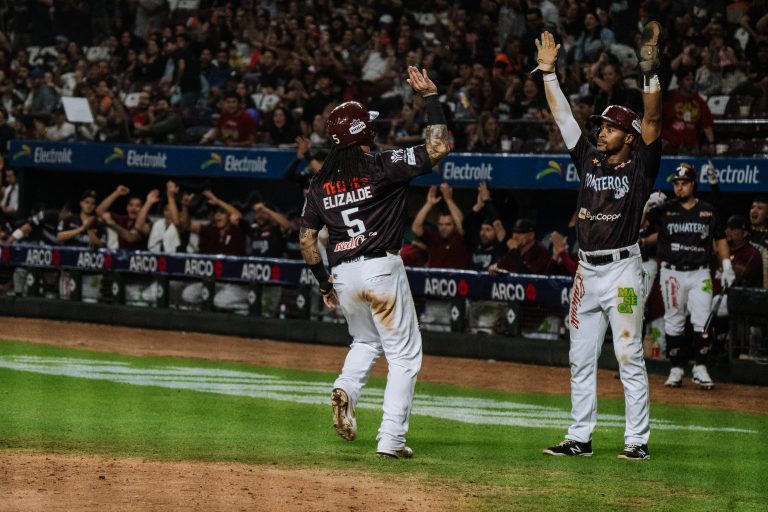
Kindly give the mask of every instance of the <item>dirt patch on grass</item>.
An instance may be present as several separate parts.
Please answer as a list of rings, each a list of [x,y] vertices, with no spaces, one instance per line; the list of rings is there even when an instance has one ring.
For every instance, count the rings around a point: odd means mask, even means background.
[[[159,462],[128,458],[108,458],[96,456],[47,455],[0,452],[0,509],[7,511],[136,510],[169,511],[220,511],[258,510],[301,511],[396,511],[471,510],[468,500],[455,489],[424,482],[416,479],[314,469],[288,469],[228,463],[176,462]]]

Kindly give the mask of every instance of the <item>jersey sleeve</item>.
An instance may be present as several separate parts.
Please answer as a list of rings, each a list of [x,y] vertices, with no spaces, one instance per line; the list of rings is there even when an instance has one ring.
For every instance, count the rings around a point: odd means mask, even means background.
[[[569,152],[576,167],[580,180],[583,180],[586,168],[588,162],[597,157],[597,150],[589,142],[586,137],[582,134],[579,138],[577,143]]]
[[[662,149],[662,137],[658,137],[655,141],[648,145],[639,137],[637,149],[637,157],[643,164],[643,169],[645,181],[647,188],[648,194],[650,194],[660,169]]]
[[[430,172],[433,166],[426,149],[424,144],[407,148],[384,151],[379,154],[383,171],[388,180],[394,182],[402,182],[411,180],[413,178]]]
[[[305,202],[302,211],[302,226],[311,229],[318,230],[322,229],[325,224],[320,217],[314,197],[313,193],[308,193],[305,198]]]

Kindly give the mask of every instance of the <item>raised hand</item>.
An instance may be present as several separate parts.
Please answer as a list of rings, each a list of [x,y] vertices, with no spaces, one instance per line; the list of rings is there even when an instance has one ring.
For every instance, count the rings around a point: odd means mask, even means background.
[[[182,205],[185,206],[189,206],[191,203],[193,199],[195,194],[193,193],[184,193],[182,197]]]
[[[432,185],[434,186],[430,186],[426,199],[427,203],[433,206],[440,202],[443,198],[437,194],[437,186]]]
[[[422,69],[421,73],[415,66],[409,66],[407,71],[408,71],[409,78],[406,80],[412,88],[414,92],[424,97],[438,94],[437,87],[428,76],[426,69]]]
[[[179,188],[177,184],[173,181],[169,180],[166,184],[166,191],[167,195],[171,196],[175,196],[179,192]]]
[[[160,191],[157,189],[152,189],[147,195],[146,199],[147,203],[154,205],[160,201]]]
[[[543,72],[553,72],[555,69],[555,63],[557,59],[557,54],[561,44],[555,44],[554,36],[549,31],[544,31],[541,35],[541,39],[536,39],[535,44],[538,51],[537,60],[539,69]]]
[[[451,186],[446,182],[444,182],[440,184],[440,190],[442,194],[446,201],[451,201],[452,199],[453,190]]]
[[[130,193],[130,189],[127,187],[123,185],[118,185],[118,187],[114,190],[119,194],[117,195],[123,196],[127,195]]]

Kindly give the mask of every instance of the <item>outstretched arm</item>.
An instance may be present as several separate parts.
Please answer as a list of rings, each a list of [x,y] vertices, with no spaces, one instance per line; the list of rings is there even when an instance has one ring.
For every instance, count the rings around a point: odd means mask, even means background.
[[[541,35],[541,39],[537,39],[535,43],[538,50],[538,68],[543,74],[543,78],[546,98],[554,119],[560,131],[566,146],[569,150],[575,147],[582,133],[577,121],[574,117],[569,103],[560,87],[555,69],[555,65],[560,44],[555,44],[554,37],[550,32],[544,31]]]
[[[658,22],[652,21],[645,26],[641,38],[642,44],[639,53],[639,64],[643,77],[643,104],[644,112],[641,125],[641,137],[646,145],[651,144],[661,136],[662,111],[661,88],[657,73],[659,68],[658,49],[658,44],[661,33],[661,26]]]
[[[427,116],[427,122],[425,142],[427,152],[433,165],[435,165],[448,155],[450,148],[448,141],[448,131],[447,122],[438,98],[437,86],[429,78],[425,68],[420,72],[415,66],[408,66],[409,77],[407,81],[415,93],[419,94],[423,97]]]
[[[333,287],[332,280],[323,264],[321,255],[317,244],[318,238],[318,230],[305,227],[301,227],[299,235],[300,245],[300,249],[303,257],[319,284],[320,291],[323,296],[323,300],[326,306],[332,309],[338,306],[339,302]]]

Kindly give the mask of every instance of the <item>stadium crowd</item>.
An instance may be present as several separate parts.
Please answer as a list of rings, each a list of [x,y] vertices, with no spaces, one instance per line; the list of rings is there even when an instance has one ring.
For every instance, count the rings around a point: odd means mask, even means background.
[[[108,196],[89,189],[57,209],[36,208],[30,215],[19,215],[16,173],[1,160],[12,138],[168,144],[208,144],[246,147],[264,145],[296,147],[297,155],[286,175],[303,186],[326,157],[325,117],[339,102],[354,99],[381,113],[376,142],[380,149],[403,147],[422,140],[426,117],[419,99],[413,97],[402,73],[407,65],[425,67],[441,92],[455,148],[477,152],[566,152],[544,98],[540,73],[530,74],[536,63],[533,40],[545,29],[553,31],[563,46],[557,71],[578,122],[590,134],[588,118],[610,104],[622,104],[642,113],[635,54],[641,26],[649,19],[660,20],[667,31],[660,76],[664,93],[664,153],[702,155],[767,152],[768,146],[760,137],[734,145],[715,129],[711,98],[728,97],[719,114],[763,118],[768,110],[768,4],[763,0],[730,4],[696,1],[590,2],[570,0],[382,1],[336,3],[331,0],[304,1],[31,0],[15,2],[0,0],[0,166],[4,174],[0,198],[3,240],[138,250],[298,258],[299,210],[282,212],[256,194],[223,200],[210,189],[185,190],[170,180],[164,190],[134,191],[118,183]],[[579,262],[574,234],[575,215],[553,231],[542,232],[532,217],[507,218],[484,183],[470,201],[457,199],[448,183],[427,190],[410,221],[400,254],[408,266],[551,275],[573,275]],[[768,199],[762,195],[723,219],[738,281],[767,288]],[[93,115],[93,123],[70,123],[61,103],[65,97],[85,98]],[[648,310],[661,310],[659,292]],[[653,251],[643,250],[646,261],[654,259]]]

